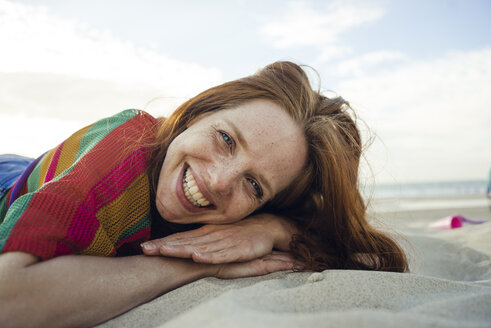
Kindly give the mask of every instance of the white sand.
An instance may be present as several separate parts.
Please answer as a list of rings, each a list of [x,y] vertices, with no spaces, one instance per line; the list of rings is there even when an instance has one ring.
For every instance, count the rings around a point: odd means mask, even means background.
[[[404,247],[409,252],[411,273],[405,274],[378,272],[339,270],[327,270],[321,273],[277,273],[261,277],[231,280],[208,278],[186,285],[105,323],[102,327],[314,327],[491,327],[491,222],[476,226],[469,226],[449,231],[435,231],[426,227],[428,223],[446,215],[461,214],[471,219],[491,220],[491,213],[487,207],[470,208],[378,213],[386,225],[401,233]]]

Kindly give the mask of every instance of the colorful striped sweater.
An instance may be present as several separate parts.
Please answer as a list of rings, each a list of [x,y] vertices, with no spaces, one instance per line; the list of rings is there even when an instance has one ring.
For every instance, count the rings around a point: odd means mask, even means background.
[[[153,141],[157,120],[147,113],[137,110],[126,110],[114,116],[99,121],[78,131],[58,146],[45,154],[30,173],[26,182],[22,186],[20,194],[8,207],[13,188],[4,198],[0,209],[0,213],[4,213],[0,218],[0,252],[21,251],[33,254],[44,260],[62,255],[75,254],[106,256],[129,255],[140,249],[138,244],[150,238],[151,217],[150,188],[146,172],[147,162],[144,144]]]

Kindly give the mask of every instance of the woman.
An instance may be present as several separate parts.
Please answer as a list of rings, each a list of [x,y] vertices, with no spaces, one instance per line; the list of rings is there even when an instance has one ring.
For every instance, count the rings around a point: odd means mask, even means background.
[[[283,270],[365,269],[407,272],[407,263],[403,252],[391,238],[371,227],[365,217],[365,205],[358,189],[358,166],[362,148],[358,128],[348,113],[349,105],[341,98],[330,99],[313,90],[304,71],[291,62],[276,62],[250,76],[209,89],[182,104],[168,119],[155,119],[142,111],[130,110],[98,122],[76,133],[27,169],[2,201],[6,214],[0,227],[0,296],[5,306],[0,307],[1,325],[91,325],[108,319],[183,284],[208,276],[223,278],[245,277]]]

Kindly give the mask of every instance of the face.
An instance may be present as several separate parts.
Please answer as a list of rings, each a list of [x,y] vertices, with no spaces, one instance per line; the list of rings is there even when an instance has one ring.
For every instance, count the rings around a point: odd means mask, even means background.
[[[187,224],[192,223],[222,224],[235,222],[240,220],[259,208],[283,189],[290,185],[300,173],[306,161],[307,149],[305,137],[300,128],[284,110],[273,102],[262,100],[253,100],[235,108],[204,115],[195,121],[171,142],[161,169],[156,194],[156,206],[161,216],[170,222]]]

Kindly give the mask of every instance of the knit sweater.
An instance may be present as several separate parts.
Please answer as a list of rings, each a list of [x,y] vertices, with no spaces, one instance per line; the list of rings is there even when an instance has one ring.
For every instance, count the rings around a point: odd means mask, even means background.
[[[101,120],[78,131],[54,149],[44,154],[21,187],[20,193],[16,199],[11,199],[14,186],[4,199],[2,213],[6,212],[5,217],[0,217],[0,252],[21,251],[33,254],[44,260],[62,255],[75,254],[106,256],[129,255],[140,249],[138,244],[150,238],[151,216],[150,188],[148,177],[146,173],[147,161],[144,145],[153,140],[157,120],[145,112],[137,110],[127,110],[109,118]],[[21,179],[15,183],[22,183]]]

